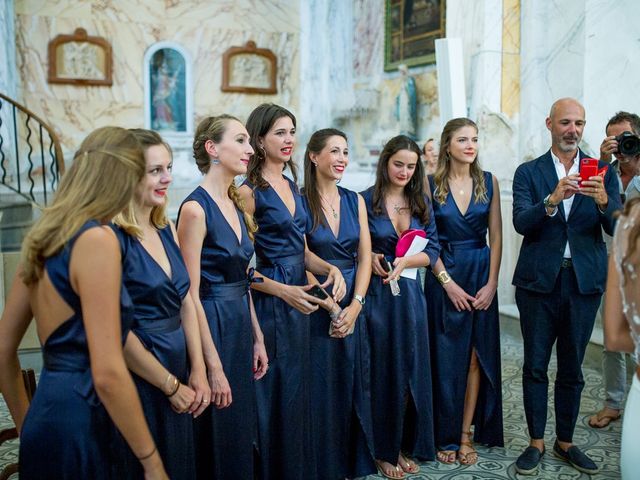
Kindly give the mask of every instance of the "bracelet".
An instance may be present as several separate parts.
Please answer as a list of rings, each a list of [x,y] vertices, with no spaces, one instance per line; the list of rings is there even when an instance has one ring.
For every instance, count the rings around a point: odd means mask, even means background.
[[[451,278],[446,270],[442,270],[441,272],[435,275],[440,284],[443,286],[451,281]]]
[[[174,376],[174,387],[170,394],[166,394],[166,397],[171,397],[176,394],[179,388],[180,384],[180,383],[177,378],[177,377]]]
[[[151,457],[157,450],[157,448],[154,444],[154,447],[152,451],[147,455],[141,457],[137,457],[139,461],[142,461],[147,459]]]
[[[169,373],[164,383],[163,384],[163,389],[162,387],[163,392],[167,391],[170,387],[169,386],[169,382],[171,378],[173,375],[170,373]]]

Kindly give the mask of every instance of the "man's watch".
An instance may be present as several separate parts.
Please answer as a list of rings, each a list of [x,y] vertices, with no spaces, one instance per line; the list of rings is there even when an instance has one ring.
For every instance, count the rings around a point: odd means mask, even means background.
[[[558,205],[551,202],[550,199],[550,195],[552,194],[549,194],[544,198],[543,203],[545,207],[546,208],[550,209],[554,210],[553,209],[557,208]]]
[[[363,306],[364,306],[366,301],[364,297],[360,295],[356,294],[352,297],[357,301]]]

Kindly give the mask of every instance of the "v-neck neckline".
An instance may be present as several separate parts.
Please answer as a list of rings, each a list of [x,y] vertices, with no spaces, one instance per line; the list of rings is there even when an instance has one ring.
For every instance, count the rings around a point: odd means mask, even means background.
[[[329,220],[327,217],[326,213],[323,208],[322,210],[325,220],[327,228],[333,236],[336,241],[338,241],[341,230],[342,230],[341,225],[343,217],[343,200],[342,195],[338,187],[338,197],[340,201],[339,210],[338,229],[337,233],[332,230]]]
[[[472,178],[472,188],[470,194],[470,199],[466,209],[464,213],[463,213],[458,204],[451,188],[451,185],[449,185],[449,195],[450,195],[454,205],[459,214],[464,218],[465,218],[474,201],[474,193],[475,183]]]
[[[169,264],[170,272],[166,271],[147,249],[139,238],[136,238],[140,246],[146,255],[156,266],[164,275],[169,281],[173,283],[174,266],[171,260],[171,257],[168,252],[167,247],[163,238],[159,230],[155,229],[156,233],[160,239],[161,243]],[[164,228],[170,228],[169,226]]]
[[[286,203],[283,199],[278,193],[276,189],[272,186],[270,182],[267,181],[269,187],[274,193],[291,217],[293,221],[297,212],[298,206],[296,201],[295,194],[291,188],[291,184],[288,178],[283,176],[292,195],[294,202],[294,209],[293,214],[289,209]]]
[[[240,213],[238,209],[234,203],[234,210],[239,221],[240,231],[240,238],[236,233],[230,223],[225,216],[220,207],[215,200],[209,193],[207,190],[200,186],[205,192],[208,196],[222,217],[229,230],[231,231],[233,237],[237,242],[237,246],[241,245],[244,238],[243,226],[242,225],[242,220],[240,217]]]

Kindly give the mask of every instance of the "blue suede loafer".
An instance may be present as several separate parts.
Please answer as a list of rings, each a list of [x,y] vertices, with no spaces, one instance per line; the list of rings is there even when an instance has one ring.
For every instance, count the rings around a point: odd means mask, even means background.
[[[562,450],[557,440],[555,441],[553,448],[553,453],[558,458],[566,461],[579,471],[589,474],[594,474],[599,472],[600,468],[584,453],[576,446],[572,446],[566,451]]]
[[[518,473],[524,475],[532,475],[536,473],[538,469],[538,466],[545,452],[546,451],[541,451],[537,448],[529,445],[518,458],[515,464],[515,468]]]

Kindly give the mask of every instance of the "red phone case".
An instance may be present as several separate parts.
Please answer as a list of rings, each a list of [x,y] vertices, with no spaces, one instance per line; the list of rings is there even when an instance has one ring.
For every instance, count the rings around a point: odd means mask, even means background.
[[[598,175],[598,160],[593,158],[582,158],[580,162],[579,172],[581,177],[581,181],[587,180],[591,177]]]

